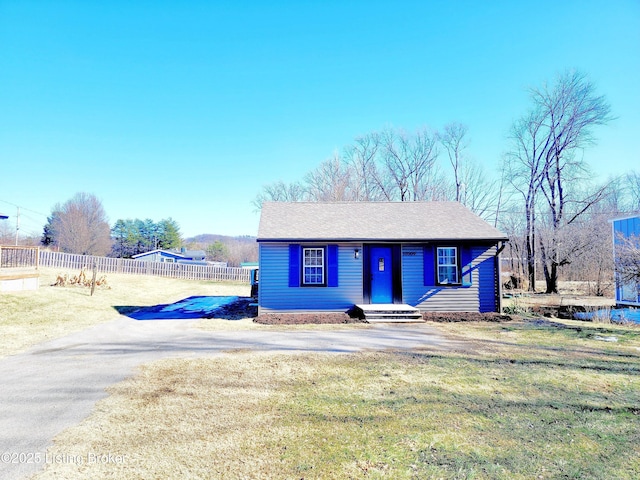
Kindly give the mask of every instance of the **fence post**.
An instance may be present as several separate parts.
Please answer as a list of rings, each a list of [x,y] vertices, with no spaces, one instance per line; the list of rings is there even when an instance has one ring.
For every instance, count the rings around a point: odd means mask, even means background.
[[[91,296],[93,296],[95,288],[97,272],[97,265],[95,262],[93,265],[93,273],[91,285]]]

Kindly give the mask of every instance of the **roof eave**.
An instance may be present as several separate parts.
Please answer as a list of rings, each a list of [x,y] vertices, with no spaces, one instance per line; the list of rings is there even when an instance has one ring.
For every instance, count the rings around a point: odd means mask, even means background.
[[[492,242],[509,241],[508,237],[457,237],[421,238],[333,238],[312,238],[258,238],[255,240],[259,243],[267,242],[278,243],[322,242],[342,242],[347,243],[351,242],[368,243],[384,242],[391,243],[417,243],[440,242],[470,242],[474,241],[483,242]]]

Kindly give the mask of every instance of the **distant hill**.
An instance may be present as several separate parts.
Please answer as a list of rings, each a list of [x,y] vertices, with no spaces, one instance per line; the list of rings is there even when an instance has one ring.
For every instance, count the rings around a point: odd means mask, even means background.
[[[243,262],[258,262],[258,245],[254,236],[230,236],[215,234],[201,234],[196,236],[185,239],[183,244],[190,249],[201,249],[208,252],[207,260],[226,261],[229,266],[239,267]],[[210,256],[208,248],[216,242],[221,242],[225,247],[224,253],[214,256]]]
[[[234,242],[256,244],[256,237],[247,235],[241,236],[230,236],[215,234],[201,234],[196,236],[184,239],[185,243],[212,244],[218,241],[225,243]]]

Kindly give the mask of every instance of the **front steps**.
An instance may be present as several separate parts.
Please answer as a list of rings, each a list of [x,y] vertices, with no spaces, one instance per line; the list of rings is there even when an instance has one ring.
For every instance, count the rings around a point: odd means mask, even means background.
[[[362,313],[361,318],[370,323],[408,323],[423,322],[422,314],[419,309],[406,304],[363,304],[354,306],[358,313]]]

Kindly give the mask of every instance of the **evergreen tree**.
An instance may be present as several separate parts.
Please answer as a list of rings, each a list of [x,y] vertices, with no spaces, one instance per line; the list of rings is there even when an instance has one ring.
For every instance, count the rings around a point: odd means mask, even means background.
[[[179,229],[179,226],[177,222],[171,218],[161,220],[156,227],[157,242],[158,248],[167,249],[180,248],[182,244],[182,240]]]
[[[43,229],[43,234],[41,238],[41,244],[46,247],[50,246],[50,245],[54,244],[54,240],[53,224],[58,212],[54,211],[51,216],[47,217],[47,223]]]
[[[121,219],[117,220],[111,231],[113,245],[111,256],[123,258],[130,258],[135,255],[158,249],[178,249],[182,244],[182,239],[180,235],[178,223],[174,220],[169,218],[156,223],[149,219],[142,220],[138,219],[133,220],[129,219],[125,220]]]
[[[207,258],[208,260],[217,261],[227,261],[229,255],[229,251],[226,245],[217,239],[213,244],[208,245],[206,250]]]

